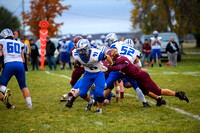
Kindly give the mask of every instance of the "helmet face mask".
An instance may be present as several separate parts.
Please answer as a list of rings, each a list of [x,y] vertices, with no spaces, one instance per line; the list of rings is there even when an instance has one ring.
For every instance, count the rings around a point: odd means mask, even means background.
[[[114,33],[109,33],[106,37],[105,41],[107,42],[109,47],[114,43],[118,41],[118,38],[116,34]]]
[[[13,32],[9,29],[6,29],[2,30],[2,31],[0,35],[1,36],[4,38],[10,37],[14,38],[14,36]]]
[[[80,56],[83,58],[84,57],[89,53],[90,48],[90,44],[88,40],[86,39],[80,39],[77,43],[76,48],[79,55]]]

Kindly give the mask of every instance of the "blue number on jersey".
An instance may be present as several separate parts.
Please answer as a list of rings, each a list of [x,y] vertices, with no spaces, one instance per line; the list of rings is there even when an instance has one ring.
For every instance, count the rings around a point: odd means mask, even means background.
[[[18,43],[14,43],[14,44],[13,46],[13,42],[7,42],[7,52],[10,53],[20,53],[20,44]]]
[[[132,56],[133,53],[134,55],[135,50],[131,48],[126,46],[122,46],[121,51],[123,51],[119,54],[122,55],[127,55]]]
[[[93,55],[93,56],[97,56],[98,54],[98,52],[94,52]]]

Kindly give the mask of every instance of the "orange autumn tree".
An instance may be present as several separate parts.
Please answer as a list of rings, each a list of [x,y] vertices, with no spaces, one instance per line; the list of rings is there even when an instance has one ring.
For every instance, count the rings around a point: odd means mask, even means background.
[[[70,6],[71,5],[63,6],[62,5],[60,2],[64,0],[31,0],[30,3],[31,3],[30,10],[31,11],[22,12],[22,14],[24,22],[25,25],[30,26],[30,29],[29,29],[33,34],[39,38],[39,31],[40,27],[39,26],[39,22],[42,20],[47,20],[49,23],[49,29],[48,27],[49,34],[51,37],[55,37],[58,33],[59,29],[59,27],[64,24],[62,23],[55,23],[54,19],[55,19],[56,16],[61,16],[64,9],[65,10],[69,10]]]

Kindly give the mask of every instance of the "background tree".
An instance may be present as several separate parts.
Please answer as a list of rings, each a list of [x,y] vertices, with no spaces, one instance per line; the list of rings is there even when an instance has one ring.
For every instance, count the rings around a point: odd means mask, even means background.
[[[130,12],[132,13],[131,20],[134,28],[138,27],[142,29],[142,31],[146,34],[151,34],[154,30],[158,30],[160,32],[164,32],[168,31],[177,33],[179,37],[179,39],[181,39],[186,35],[189,33],[193,33],[194,34],[197,41],[197,46],[200,47],[200,22],[199,24],[200,18],[200,1],[198,0],[131,0],[135,8]]]
[[[14,31],[15,30],[19,30],[21,25],[20,21],[19,20],[16,16],[13,16],[13,14],[5,8],[1,6],[0,9],[0,33],[3,29],[8,28]]]
[[[39,37],[39,31],[40,27],[39,26],[39,22],[42,20],[46,20],[49,22],[49,26],[48,31],[49,29],[49,34],[51,37],[55,37],[58,33],[59,29],[59,27],[64,24],[62,23],[55,23],[55,21],[54,20],[56,16],[61,16],[63,11],[64,10],[68,10],[70,7],[70,5],[66,6],[62,6],[62,5],[60,2],[64,0],[31,0],[30,3],[31,3],[30,10],[31,11],[23,12],[22,13],[24,21],[24,24],[30,26],[30,30],[35,36]]]

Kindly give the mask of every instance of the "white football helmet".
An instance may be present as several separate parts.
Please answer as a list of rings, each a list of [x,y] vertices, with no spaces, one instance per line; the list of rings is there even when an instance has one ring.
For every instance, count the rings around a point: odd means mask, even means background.
[[[133,48],[134,47],[134,43],[132,39],[127,39],[124,41],[124,45],[126,45]]]
[[[0,35],[1,36],[4,38],[11,37],[15,38],[14,37],[14,36],[13,32],[9,29],[6,29],[2,30],[2,31]]]
[[[62,38],[62,40],[66,40],[66,36],[62,36],[61,40]]]
[[[114,33],[109,33],[106,37],[105,41],[107,42],[109,47],[112,46],[110,45],[118,41],[118,38],[116,34]]]
[[[86,39],[81,39],[77,42],[76,49],[78,52],[78,53],[81,57],[85,57],[89,52],[90,48],[90,42]]]
[[[154,30],[156,31],[153,31],[153,35],[156,36],[158,36],[158,31]]]
[[[105,39],[107,37],[105,35],[101,35],[100,38],[101,39]]]

